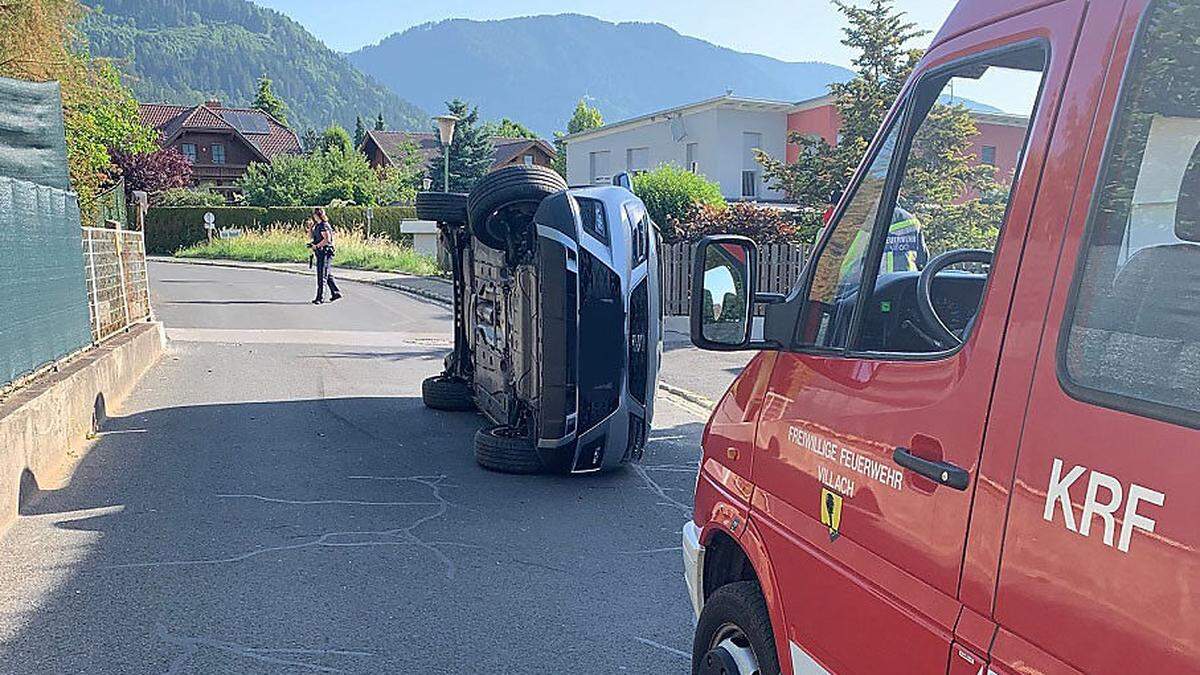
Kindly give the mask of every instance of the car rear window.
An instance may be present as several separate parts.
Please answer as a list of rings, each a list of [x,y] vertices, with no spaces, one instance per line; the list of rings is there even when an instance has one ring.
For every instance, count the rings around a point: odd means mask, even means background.
[[[1144,17],[1131,56],[1090,219],[1083,258],[1077,274],[1073,309],[1069,311],[1060,360],[1068,388],[1082,397],[1104,405],[1191,426],[1200,426],[1200,71],[1200,7],[1192,3],[1161,1],[1152,3]]]

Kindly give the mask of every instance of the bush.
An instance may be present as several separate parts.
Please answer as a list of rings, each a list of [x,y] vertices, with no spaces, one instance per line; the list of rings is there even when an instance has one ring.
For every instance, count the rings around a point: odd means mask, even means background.
[[[665,238],[672,240],[676,238],[671,231],[672,223],[685,220],[697,204],[717,209],[723,208],[726,203],[720,192],[719,185],[702,176],[672,165],[662,165],[652,171],[635,176],[633,182],[634,193],[645,203],[650,216],[662,229]]]
[[[751,202],[735,202],[723,207],[696,205],[690,208],[681,220],[672,221],[672,230],[677,237],[670,241],[692,241],[711,234],[737,234],[749,237],[760,243],[784,242],[797,243],[811,243],[822,226],[821,214],[814,211],[765,207]]]
[[[311,254],[306,245],[308,238],[307,229],[300,227],[271,227],[260,230],[249,230],[239,237],[206,241],[181,249],[174,254],[178,257],[238,260],[260,262],[306,262]],[[337,233],[334,262],[337,267],[428,275],[436,274],[440,271],[434,258],[418,254],[409,246],[402,245],[385,237],[373,236],[369,238],[357,231]]]
[[[203,218],[206,212],[214,213],[216,227],[235,227],[254,230],[286,225],[298,226],[307,222],[313,207],[222,207],[155,207],[148,210],[145,221],[145,245],[148,253],[159,255],[171,254],[180,249],[207,240]],[[374,207],[372,234],[386,237],[397,243],[404,244],[411,242],[411,237],[401,233],[401,226],[404,221],[417,220],[413,207]],[[366,207],[337,207],[326,209],[332,225],[339,231],[366,231]]]
[[[155,206],[168,207],[217,207],[226,205],[226,200],[224,196],[206,189],[171,188],[162,192],[153,198]]]

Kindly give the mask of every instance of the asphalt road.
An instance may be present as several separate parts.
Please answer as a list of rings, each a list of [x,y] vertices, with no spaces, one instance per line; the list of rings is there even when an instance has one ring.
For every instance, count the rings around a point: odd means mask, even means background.
[[[686,673],[693,621],[681,574],[680,527],[689,514],[702,418],[668,402],[661,403],[643,466],[599,477],[517,477],[489,473],[474,465],[470,443],[481,417],[425,410],[419,399],[421,379],[437,372],[450,342],[447,308],[383,289],[347,283],[344,301],[311,307],[310,278],[277,273],[152,263],[153,302],[173,337],[167,354],[130,398],[117,407],[68,488],[34,493],[18,522],[0,536],[0,671],[7,673]]]

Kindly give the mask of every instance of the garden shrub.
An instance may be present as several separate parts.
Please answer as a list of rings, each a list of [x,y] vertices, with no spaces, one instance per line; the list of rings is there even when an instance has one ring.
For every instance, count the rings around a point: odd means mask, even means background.
[[[649,172],[636,175],[633,180],[634,193],[645,203],[651,219],[658,224],[667,240],[673,240],[677,238],[672,231],[672,224],[686,219],[697,204],[719,210],[727,204],[721,194],[719,185],[702,176],[667,163]]]

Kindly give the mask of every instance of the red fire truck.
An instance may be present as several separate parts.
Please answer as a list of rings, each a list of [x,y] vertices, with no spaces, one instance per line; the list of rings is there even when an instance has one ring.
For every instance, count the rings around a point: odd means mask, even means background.
[[[757,293],[758,251],[750,239],[713,236],[698,244],[693,274],[692,339],[702,349],[759,351],[719,403],[705,430],[693,519],[683,529],[686,579],[698,619],[693,655],[695,673],[1200,673],[1200,128],[1200,4],[1193,0],[961,0],[906,85],[816,245],[803,277],[787,296]],[[1025,134],[1018,166],[986,195],[933,212],[921,200],[931,190],[926,125],[942,123],[971,92],[999,88],[1027,105],[1017,119]],[[887,237],[898,208],[920,220],[929,256],[897,265]]]

